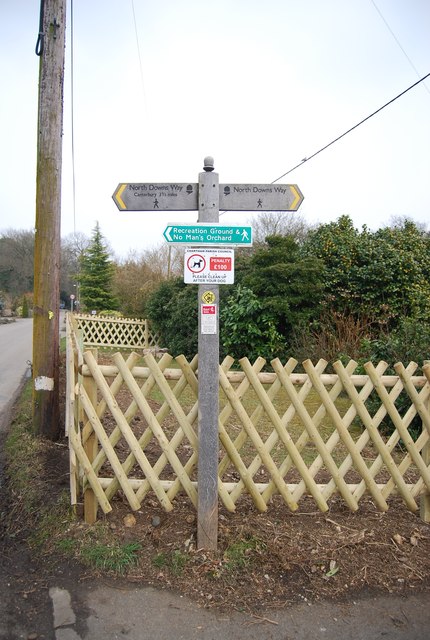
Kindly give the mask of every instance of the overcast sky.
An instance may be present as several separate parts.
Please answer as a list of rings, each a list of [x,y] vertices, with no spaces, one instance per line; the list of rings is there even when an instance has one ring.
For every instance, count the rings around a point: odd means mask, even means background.
[[[75,211],[73,205],[71,137],[72,110],[70,84],[71,72],[70,0],[68,0],[66,47],[62,202],[62,236],[77,231],[89,235],[97,222],[117,256],[163,244],[163,230],[168,222],[196,222],[196,212],[119,212],[111,197],[120,182],[196,182],[205,156],[213,155],[221,183],[270,183],[406,89],[430,71],[430,0],[225,0],[91,0],[74,0],[74,121]],[[391,216],[408,216],[420,223],[430,222],[430,82],[426,80],[363,125],[279,182],[298,184],[305,198],[299,212],[309,223],[333,221],[343,214],[349,214],[358,228],[365,224],[374,229],[389,223]],[[39,8],[38,0],[0,0],[0,68],[2,83],[0,106],[0,229],[33,229],[35,217],[36,143],[39,59],[34,52],[38,32]],[[243,224],[253,218],[248,212],[224,214],[223,223]]]

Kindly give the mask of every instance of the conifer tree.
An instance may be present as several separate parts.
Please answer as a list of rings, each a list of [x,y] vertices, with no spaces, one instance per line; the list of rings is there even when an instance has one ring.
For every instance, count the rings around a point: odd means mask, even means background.
[[[110,259],[108,250],[100,229],[98,221],[93,231],[90,244],[87,250],[84,251],[80,260],[80,273],[78,279],[80,287],[80,301],[84,308],[88,311],[96,310],[97,312],[117,309],[118,303],[112,292],[112,282],[115,269],[113,262]]]

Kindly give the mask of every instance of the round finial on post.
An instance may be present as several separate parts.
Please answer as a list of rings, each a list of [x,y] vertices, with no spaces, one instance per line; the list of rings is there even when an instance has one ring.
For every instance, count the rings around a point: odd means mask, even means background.
[[[204,171],[210,172],[214,170],[214,161],[213,157],[209,156],[206,156],[204,160],[204,165],[203,167]]]

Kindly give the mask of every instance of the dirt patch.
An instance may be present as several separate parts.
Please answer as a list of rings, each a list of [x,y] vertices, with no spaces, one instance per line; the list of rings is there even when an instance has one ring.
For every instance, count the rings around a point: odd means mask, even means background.
[[[116,540],[125,545],[132,542],[139,543],[138,564],[128,572],[128,580],[173,588],[196,599],[206,606],[233,606],[237,608],[254,609],[262,607],[276,607],[301,600],[354,599],[370,591],[402,594],[428,589],[430,585],[430,528],[404,507],[400,500],[395,499],[387,513],[378,512],[370,500],[362,503],[359,514],[352,514],[340,502],[333,505],[328,514],[317,513],[311,500],[303,502],[299,513],[292,514],[287,507],[275,498],[267,514],[257,513],[250,502],[244,501],[238,514],[219,511],[219,552],[204,552],[195,548],[196,532],[196,514],[189,502],[180,498],[175,501],[174,511],[167,515],[151,498],[131,519],[129,510],[119,501],[114,502],[114,512],[102,520]],[[87,526],[80,523],[70,533],[79,536]]]
[[[77,563],[57,554],[45,553],[46,548],[43,544],[36,549],[32,536],[37,532],[42,508],[46,506],[56,512],[60,494],[68,484],[68,456],[67,447],[60,443],[44,442],[43,451],[28,461],[37,474],[37,478],[23,484],[27,485],[23,491],[18,482],[9,477],[11,470],[10,465],[6,467],[5,454],[5,442],[7,434],[3,432],[0,436],[0,620],[0,637],[10,640],[31,636],[47,640],[55,640],[55,633],[52,626],[52,609],[48,592],[49,579],[54,575],[59,577],[60,582],[64,577],[72,584],[76,582],[82,570]],[[16,406],[11,409],[11,416],[16,415]],[[31,499],[27,498],[31,491]]]

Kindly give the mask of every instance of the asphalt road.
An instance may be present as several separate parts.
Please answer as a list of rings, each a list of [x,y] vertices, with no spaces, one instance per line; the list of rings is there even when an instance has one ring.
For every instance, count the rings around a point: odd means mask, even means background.
[[[31,375],[32,345],[33,323],[32,319],[17,318],[15,322],[0,325],[0,432],[5,431],[8,425],[9,416],[15,399],[21,391],[22,385],[26,378]],[[60,337],[65,334],[65,311],[60,311],[59,325]]]
[[[30,375],[30,368],[29,364],[32,358],[32,319],[25,319],[21,318],[13,322],[6,324],[0,324],[0,431],[5,428],[10,410],[15,399],[21,387],[21,384],[26,375]]]

